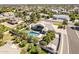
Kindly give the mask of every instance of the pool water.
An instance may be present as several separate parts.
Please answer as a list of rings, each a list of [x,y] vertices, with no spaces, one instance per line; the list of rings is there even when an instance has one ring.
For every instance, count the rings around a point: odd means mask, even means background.
[[[28,35],[33,36],[37,36],[41,33],[33,32],[28,32]]]

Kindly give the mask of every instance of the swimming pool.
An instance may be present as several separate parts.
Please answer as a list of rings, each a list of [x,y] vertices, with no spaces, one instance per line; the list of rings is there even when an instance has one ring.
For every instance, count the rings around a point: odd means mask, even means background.
[[[30,31],[29,30],[28,35],[36,37],[34,36],[37,36],[41,34],[36,32]]]

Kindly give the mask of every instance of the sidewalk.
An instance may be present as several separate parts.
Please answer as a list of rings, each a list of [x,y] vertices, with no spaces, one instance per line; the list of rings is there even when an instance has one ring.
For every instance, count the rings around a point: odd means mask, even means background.
[[[68,54],[69,52],[69,45],[68,38],[66,30],[62,30],[64,29],[58,31],[61,33],[61,38],[60,47],[58,53],[61,54]]]
[[[79,39],[79,31],[75,30],[76,33]]]

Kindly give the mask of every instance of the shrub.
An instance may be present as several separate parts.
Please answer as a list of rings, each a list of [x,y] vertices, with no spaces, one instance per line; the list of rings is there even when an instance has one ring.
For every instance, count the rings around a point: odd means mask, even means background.
[[[55,32],[51,31],[49,31],[45,34],[47,35],[43,37],[44,41],[48,43],[47,44],[52,40],[55,38]]]
[[[0,41],[0,46],[4,46],[2,45],[6,44],[6,42]]]
[[[45,41],[41,41],[40,44],[45,46],[46,44],[47,46],[47,42]]]
[[[68,23],[68,20],[64,20],[62,24],[65,25],[69,24]]]
[[[25,47],[26,43],[26,41],[24,40],[19,43],[19,47]]]
[[[18,43],[22,41],[20,40],[22,39],[16,38],[14,39],[14,43]]]
[[[79,26],[79,22],[77,22],[73,25],[78,26]]]
[[[27,50],[26,52],[26,49],[22,49],[20,53],[21,54],[26,54]]]
[[[36,46],[32,43],[31,45],[30,43],[30,47],[29,45],[27,51],[29,54],[45,54],[47,52],[43,50],[39,47],[41,46],[37,46],[36,44]]]
[[[38,38],[34,37],[32,39],[34,43],[36,43],[40,40]]]
[[[61,25],[59,25],[58,28],[63,28],[63,26]]]
[[[29,51],[30,54],[38,54],[38,52],[36,46],[32,46],[32,47]]]

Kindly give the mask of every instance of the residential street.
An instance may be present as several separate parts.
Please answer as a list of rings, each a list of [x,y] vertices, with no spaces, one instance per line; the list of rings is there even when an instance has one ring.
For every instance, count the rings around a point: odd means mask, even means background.
[[[79,39],[75,31],[68,27],[67,30],[68,37],[69,47],[69,54],[78,54],[79,52]]]
[[[63,42],[63,52],[61,53],[66,54],[70,53],[69,52],[69,45],[68,47],[69,44],[68,39],[66,34],[62,34],[64,35]]]
[[[59,51],[60,54],[69,54],[69,44],[67,34],[66,30],[62,30],[61,33],[62,31],[61,36],[61,41]]]

